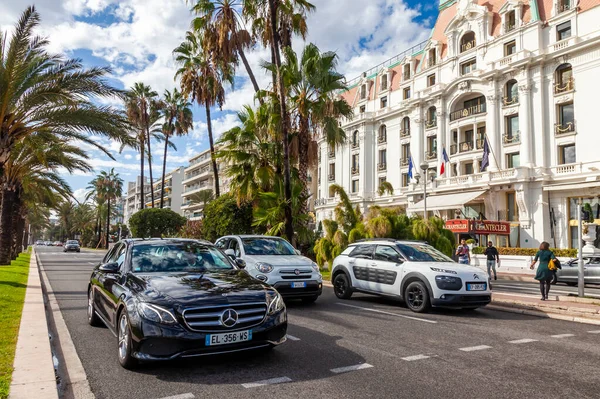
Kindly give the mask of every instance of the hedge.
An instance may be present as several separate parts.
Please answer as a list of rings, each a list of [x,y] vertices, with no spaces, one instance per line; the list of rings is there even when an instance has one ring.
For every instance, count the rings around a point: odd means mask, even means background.
[[[522,248],[502,247],[497,248],[500,255],[508,255],[531,256],[535,256],[538,250],[537,248]],[[557,257],[564,257],[573,258],[577,257],[577,249],[567,249],[549,248]],[[485,250],[485,247],[474,247],[472,251],[473,254],[483,254]]]
[[[175,236],[186,223],[187,219],[175,212],[169,209],[151,208],[146,208],[133,214],[129,221],[131,232],[134,237],[146,238],[153,237],[168,237]]]

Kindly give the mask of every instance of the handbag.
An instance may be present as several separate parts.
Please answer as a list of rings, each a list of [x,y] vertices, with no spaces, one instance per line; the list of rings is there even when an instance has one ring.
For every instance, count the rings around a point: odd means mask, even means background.
[[[554,259],[550,259],[550,260],[548,264],[548,269],[551,271],[555,271],[557,270],[557,266]]]

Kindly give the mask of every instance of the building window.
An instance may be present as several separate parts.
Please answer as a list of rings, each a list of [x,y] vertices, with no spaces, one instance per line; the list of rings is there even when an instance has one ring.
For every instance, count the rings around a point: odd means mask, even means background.
[[[361,114],[365,112],[366,111],[366,107],[367,106],[364,105],[360,106],[359,111]]]
[[[405,100],[410,98],[411,92],[410,87],[407,87],[403,89],[403,99]]]
[[[379,154],[378,160],[379,158],[378,169],[381,170],[385,170],[387,166],[387,153],[386,149],[381,149],[383,150],[379,150]]]
[[[435,85],[435,74],[430,74],[432,75],[427,76],[427,86],[430,87],[434,85]]]
[[[516,168],[520,166],[520,155],[517,151],[517,153],[511,153],[506,155],[507,167],[509,169]]]
[[[510,105],[518,103],[518,84],[516,80],[515,79],[511,79],[506,83],[505,88],[505,93],[503,100],[503,104],[506,105]]]
[[[559,164],[571,164],[576,162],[576,153],[575,144],[567,144],[569,145],[565,145],[559,146]]]
[[[357,179],[353,180],[352,181],[352,193],[357,193],[359,190],[359,180]]]
[[[460,53],[470,50],[476,46],[475,36],[474,32],[470,31],[465,34],[461,39],[460,44]]]
[[[437,126],[437,120],[436,107],[432,106],[433,107],[428,108],[427,113],[426,128],[432,128]]]
[[[506,220],[509,221],[518,221],[518,217],[516,200],[516,196],[514,192],[510,192],[506,194],[507,210]]]
[[[329,176],[328,174],[329,181],[334,181],[335,179],[335,163],[330,163],[329,166]]]
[[[354,173],[358,173],[359,171],[359,154],[353,154],[352,157],[352,172]]]
[[[404,187],[408,187],[409,183],[409,178],[407,173],[402,173],[401,186]]]
[[[361,86],[360,99],[362,100],[366,99],[366,84],[364,84]]]
[[[574,83],[572,67],[570,64],[562,64],[556,69],[555,74],[555,78],[554,93],[558,94],[573,90],[574,88]]]
[[[504,45],[504,56],[508,56],[512,55],[516,53],[516,41],[514,40],[509,42]]]
[[[436,49],[434,48],[435,49],[430,49],[428,53],[428,67],[431,67],[437,64],[436,56]]]
[[[388,84],[388,78],[387,74],[383,74],[381,77],[381,91],[383,91],[387,90]]]
[[[405,117],[402,119],[401,130],[401,137],[405,137],[410,135],[410,119],[409,117]]]
[[[388,101],[387,96],[386,97],[382,97],[380,100],[380,108],[386,108],[387,106]]]
[[[509,32],[515,29],[516,27],[516,12],[513,10],[506,14],[505,31]]]
[[[463,167],[464,175],[469,175],[473,174],[474,171],[473,166],[473,162],[466,162]]]
[[[410,64],[405,64],[403,67],[403,80],[408,80],[409,78],[410,80],[411,74]]]
[[[476,60],[477,59],[472,59],[466,62],[465,62],[460,65],[461,75],[465,75],[470,73],[476,70],[477,69]]]
[[[433,136],[427,138],[427,151],[426,156],[427,160],[433,160],[437,158],[437,137]]]
[[[401,166],[408,166],[408,162],[410,155],[410,144],[402,144],[401,149],[401,158],[400,163],[401,161]]]
[[[387,140],[387,130],[386,125],[381,125],[379,129],[378,138],[378,143],[385,143]]]
[[[575,131],[574,126],[574,107],[573,103],[569,103],[565,104],[560,104],[558,107],[558,122],[555,128],[555,134],[558,135],[573,132]]]
[[[352,146],[353,148],[357,148],[359,145],[359,133],[358,131],[354,131],[352,137]]]
[[[558,0],[557,9],[557,14],[570,10],[572,8],[574,1],[572,0]]]
[[[571,37],[571,23],[572,22],[568,21],[561,24],[557,25],[557,41],[565,40],[566,39],[570,37]]]
[[[505,121],[506,125],[506,129],[504,137],[504,143],[507,144],[519,142],[519,119],[518,115],[506,116]]]

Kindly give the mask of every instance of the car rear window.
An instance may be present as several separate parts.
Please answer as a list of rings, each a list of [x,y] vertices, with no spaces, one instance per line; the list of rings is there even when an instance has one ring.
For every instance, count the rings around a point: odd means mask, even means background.
[[[137,273],[162,272],[172,273],[200,273],[226,271],[235,269],[232,265],[220,251],[213,247],[194,242],[185,242],[165,242],[137,244],[132,248],[132,272]]]
[[[78,244],[78,242],[73,240],[70,240],[65,243],[67,244]]]

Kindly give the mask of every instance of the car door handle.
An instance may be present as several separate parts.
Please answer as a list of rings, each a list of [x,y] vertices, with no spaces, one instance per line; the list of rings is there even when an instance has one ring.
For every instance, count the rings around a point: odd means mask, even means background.
[[[376,267],[378,265],[375,263],[371,263],[370,266]]]

